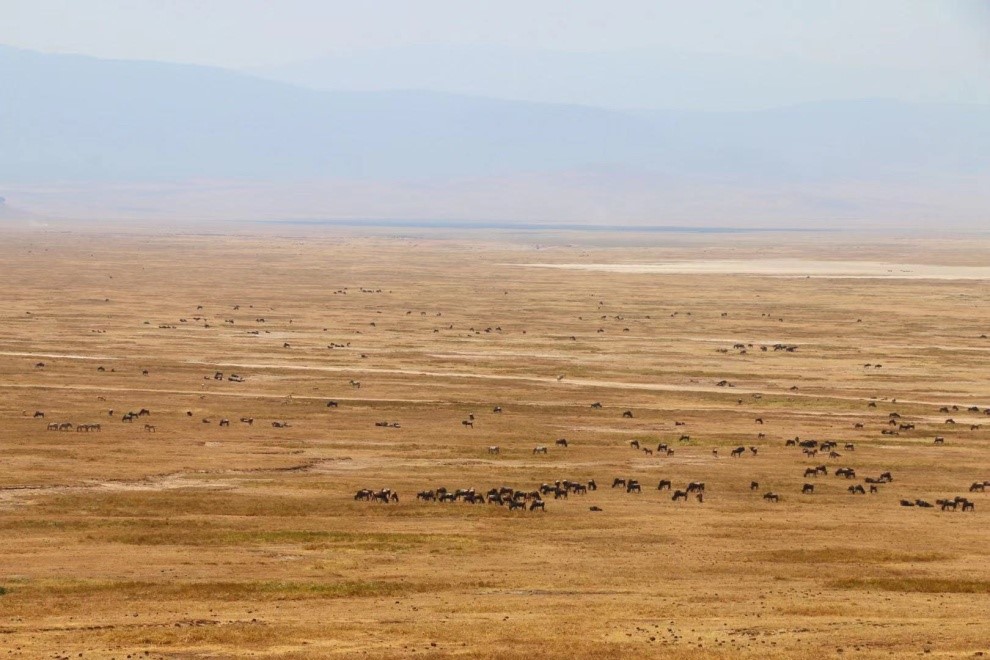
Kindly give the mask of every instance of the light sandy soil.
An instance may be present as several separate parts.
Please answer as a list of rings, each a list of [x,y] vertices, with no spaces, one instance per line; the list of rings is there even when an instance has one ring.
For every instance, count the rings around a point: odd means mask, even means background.
[[[869,240],[856,236],[670,236],[604,249],[574,235],[537,247],[520,235],[491,240],[433,235],[358,237],[329,230],[267,229],[230,235],[0,230],[0,530],[0,656],[29,658],[301,658],[356,657],[972,658],[990,655],[990,494],[968,490],[990,472],[990,281],[983,279],[990,239]],[[598,483],[598,491],[546,501],[546,512],[416,500],[418,490],[510,486],[526,492],[559,479]],[[974,501],[975,512],[899,506],[900,500],[958,497]],[[706,482],[705,499],[674,502],[659,480]],[[839,457],[806,456],[786,440],[837,440]],[[888,470],[895,477],[875,494],[852,495],[847,488]],[[398,504],[355,501],[358,488],[397,490]],[[610,487],[615,477],[639,479],[642,494]],[[829,476],[804,477],[806,468],[826,464]],[[144,408],[150,413],[128,424],[121,415]],[[855,479],[833,476],[838,467],[854,467]],[[45,430],[52,423],[72,422],[69,432]],[[97,423],[102,431],[76,432],[75,425]],[[822,262],[822,254],[847,256],[849,262]],[[879,267],[913,272],[877,275]],[[661,263],[666,270],[628,270]]]
[[[731,274],[788,277],[913,279],[944,280],[990,279],[990,266],[970,266],[915,264],[836,260],[826,261],[807,259],[757,259],[735,260],[708,259],[697,261],[683,261],[664,263],[587,263],[524,264],[529,267],[621,273],[660,274],[701,274],[724,275]]]

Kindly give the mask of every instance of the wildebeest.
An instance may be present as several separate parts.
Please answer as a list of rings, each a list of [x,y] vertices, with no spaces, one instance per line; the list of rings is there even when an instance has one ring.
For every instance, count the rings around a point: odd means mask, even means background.
[[[859,484],[851,485],[847,490],[852,494],[867,494],[863,486]]]
[[[533,450],[532,454],[547,454],[548,452],[547,447],[545,446],[536,446]]]
[[[802,490],[802,494],[812,494],[814,491],[815,486],[812,484],[806,484],[808,483],[804,484]]]
[[[496,414],[501,413],[502,413],[502,407],[500,406],[495,406],[492,412]]]
[[[367,489],[360,489],[354,497],[355,500],[361,500],[370,501],[374,491]]]
[[[933,444],[938,445],[944,444],[944,437],[938,436],[936,436]]]
[[[627,410],[622,413],[622,417],[625,418],[633,418],[633,414],[631,410]]]
[[[671,480],[664,479],[660,480],[658,485],[657,490],[669,490],[672,488],[672,484]]]
[[[223,427],[227,426],[228,427],[230,426],[230,422],[229,419],[224,418],[220,420],[219,425],[219,426]]]
[[[742,456],[745,452],[745,447],[741,446],[734,449],[730,452],[730,457],[738,457]]]
[[[641,486],[638,481],[634,480],[628,480],[626,487],[626,492],[629,493],[635,492],[640,493],[641,491]]]
[[[532,511],[536,509],[539,509],[545,512],[545,504],[543,500],[533,500],[530,505],[529,510]]]
[[[850,468],[840,468],[835,471],[835,476],[841,476],[847,478],[855,478],[856,474],[854,469]]]
[[[473,420],[464,420],[460,423],[464,426],[473,428]]]
[[[975,482],[969,487],[969,492],[985,492],[985,484],[982,482]]]
[[[587,489],[592,491],[596,491],[597,489],[597,485],[594,479],[588,481],[587,485]]]
[[[420,491],[416,497],[421,500],[426,501],[436,501],[436,493],[432,490],[428,490],[426,491]]]
[[[759,489],[759,483],[755,481],[751,481],[750,488],[751,491],[755,491]]]
[[[156,427],[152,425],[148,424],[144,424],[144,430],[147,432],[156,432]]]
[[[774,502],[779,502],[779,495],[772,492],[768,492],[763,495],[763,499],[767,501]]]
[[[687,485],[686,492],[690,493],[693,492],[705,492],[705,482],[691,482]]]
[[[331,408],[337,408],[338,406],[338,402],[332,400],[327,403],[326,407]]]
[[[626,485],[626,480],[623,478],[614,478],[612,486],[612,488],[621,487],[625,487]]]
[[[254,419],[252,418],[245,417],[241,417],[239,421],[243,423],[250,425],[254,425],[253,424]]]
[[[500,454],[500,447],[498,446],[489,446],[488,449],[488,454],[493,454],[495,455]]]
[[[595,402],[591,404],[591,408],[594,409],[600,409],[602,408],[602,404],[599,402]]]
[[[285,428],[289,427],[289,423],[282,421],[272,421],[271,424],[273,428]]]
[[[686,501],[688,493],[682,490],[675,490],[672,496],[672,501],[677,501],[678,499],[682,499]]]
[[[568,442],[565,438],[561,438],[557,440],[556,439],[555,444],[557,446],[568,447]]]
[[[630,447],[636,449],[640,449],[640,444],[638,440],[634,440],[630,442]]]

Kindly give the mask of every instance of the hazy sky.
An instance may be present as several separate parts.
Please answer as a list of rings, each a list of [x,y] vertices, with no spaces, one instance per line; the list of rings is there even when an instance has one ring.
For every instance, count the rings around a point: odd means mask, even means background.
[[[719,53],[761,58],[794,57],[845,65],[926,68],[950,72],[960,68],[985,67],[990,59],[990,2],[986,0],[725,0],[215,0],[0,0],[0,43],[50,52],[76,52],[104,57],[150,59],[240,67],[270,66],[337,52],[426,44],[470,44],[558,50],[591,51],[655,48],[685,53]]]

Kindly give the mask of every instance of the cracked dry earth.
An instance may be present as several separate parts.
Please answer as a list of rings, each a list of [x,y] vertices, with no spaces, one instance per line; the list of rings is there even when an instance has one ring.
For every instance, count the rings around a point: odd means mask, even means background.
[[[0,657],[45,658],[397,657],[970,658],[990,655],[990,495],[969,488],[990,476],[990,283],[946,278],[947,267],[985,268],[990,240],[971,237],[879,243],[845,235],[663,235],[597,248],[579,234],[542,239],[538,250],[527,235],[359,235],[279,228],[203,235],[138,229],[5,230],[0,230],[3,306],[0,325]],[[546,512],[484,504],[422,502],[414,496],[425,489],[511,487],[525,492],[564,479],[599,485],[587,494],[545,495]],[[816,261],[813,279],[702,269],[574,268],[570,264],[647,264],[752,258]],[[862,278],[831,279],[821,271],[823,253],[856,262],[938,266],[939,279]],[[958,496],[973,502],[973,512],[899,505]],[[673,502],[661,479],[682,490],[691,481],[705,481],[704,499]],[[838,442],[836,458],[785,444],[794,439]],[[362,488],[396,490],[398,503],[356,501]],[[861,496],[847,490],[888,470],[894,479]],[[615,478],[639,480],[642,493],[611,487]],[[829,474],[805,478],[805,470],[820,464]],[[72,431],[47,431],[49,423],[72,423]],[[854,468],[855,478],[835,477],[839,467]]]

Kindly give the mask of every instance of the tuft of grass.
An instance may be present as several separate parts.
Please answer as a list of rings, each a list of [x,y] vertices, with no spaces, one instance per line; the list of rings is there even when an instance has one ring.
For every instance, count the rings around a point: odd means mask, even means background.
[[[865,590],[876,590],[903,593],[954,593],[977,594],[990,594],[990,580],[962,580],[938,578],[914,577],[897,577],[895,578],[855,578],[835,580],[830,583],[832,587],[842,589]]]

